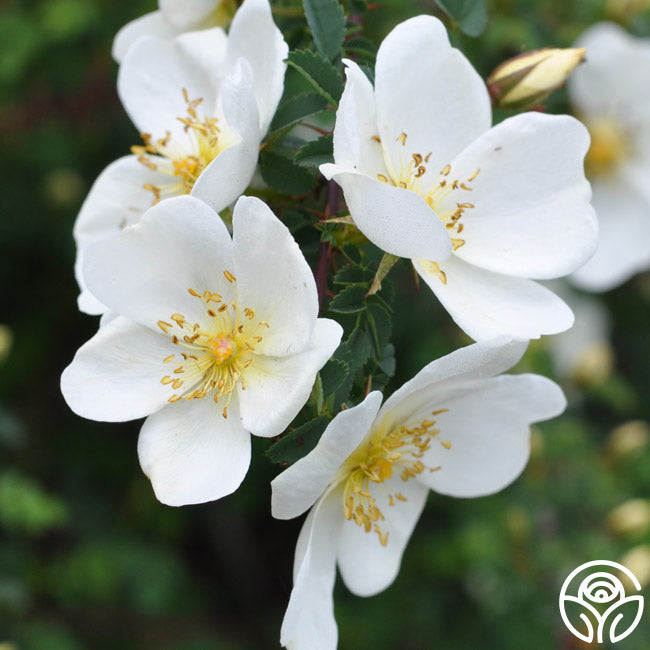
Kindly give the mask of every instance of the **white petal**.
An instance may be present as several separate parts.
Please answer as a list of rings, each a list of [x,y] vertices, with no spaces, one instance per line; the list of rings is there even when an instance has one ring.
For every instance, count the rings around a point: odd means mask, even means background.
[[[235,207],[233,217],[233,239],[234,273],[237,279],[238,299],[240,306],[254,309],[256,320],[268,321],[269,327],[256,351],[269,356],[284,356],[303,351],[310,340],[318,311],[318,300],[315,282],[312,272],[301,251],[290,232],[277,218],[265,203],[254,197],[241,197]]]
[[[165,18],[176,30],[180,32],[195,29],[206,26],[205,24],[217,10],[222,3],[222,0],[158,0],[159,7]]]
[[[559,386],[547,378],[536,375],[506,375],[470,382],[436,405],[449,410],[437,416],[436,427],[440,429],[439,439],[451,442],[450,450],[434,443],[422,460],[427,467],[442,467],[436,472],[423,471],[416,479],[438,492],[458,497],[476,497],[496,492],[508,485],[521,473],[529,457],[530,424],[556,416],[566,408],[566,400]]]
[[[421,411],[442,408],[431,399],[450,386],[462,385],[471,380],[490,377],[502,373],[514,366],[522,358],[529,341],[517,341],[507,337],[499,337],[478,342],[455,351],[431,362],[390,396],[380,410],[377,419],[378,427],[389,431],[402,424],[412,421]]]
[[[325,164],[320,167],[321,172],[328,178],[333,178],[343,189],[346,202],[356,225],[370,241],[386,252],[402,257],[425,257],[429,259],[444,260],[451,254],[451,244],[447,232],[441,221],[422,198],[414,192],[387,184],[365,175],[337,165]]]
[[[82,312],[91,315],[103,315],[109,309],[93,296],[86,286],[83,276],[83,259],[80,251],[77,251],[77,255],[74,268],[75,273],[75,277],[80,288],[80,292],[77,298],[78,309]]]
[[[568,329],[573,324],[573,314],[567,305],[552,292],[532,280],[502,275],[475,267],[453,256],[439,265],[446,275],[447,283],[443,284],[437,275],[433,274],[422,260],[414,260],[414,267],[432,290],[460,328],[476,341],[502,335],[508,335],[514,338],[527,339],[539,338],[542,334],[554,334]]]
[[[103,325],[95,335],[78,350],[72,362],[64,371],[61,378],[61,389],[64,397],[72,410],[83,417],[100,421],[125,421],[142,417],[154,412],[166,405],[171,394],[169,387],[161,385],[161,379],[169,373],[162,361],[173,352],[173,346],[167,337],[119,316]]]
[[[385,519],[379,522],[382,532],[388,534],[387,546],[381,545],[377,534],[372,531],[367,533],[352,520],[344,522],[341,531],[337,557],[340,571],[346,586],[355,594],[361,596],[370,596],[378,593],[390,585],[398,574],[404,550],[422,511],[429,491],[427,487],[415,481],[404,482],[398,476],[377,486],[371,485],[370,490]],[[387,494],[400,492],[406,501],[396,501],[394,506],[389,506]],[[340,509],[344,505],[341,498]]]
[[[568,284],[562,281],[556,281],[549,287],[560,296],[569,304],[575,315],[575,322],[572,328],[563,333],[550,337],[547,343],[558,377],[572,379],[588,365],[586,361],[591,358],[593,353],[600,353],[599,358],[608,359],[607,350],[611,349],[609,345],[609,340],[611,328],[610,315],[605,305],[599,298],[571,290]]]
[[[284,646],[293,650],[336,650],[338,634],[333,607],[333,590],[336,574],[336,545],[341,524],[343,520],[340,506],[336,493],[325,497],[316,504],[309,514],[303,525],[298,542],[294,567],[294,585],[282,625],[280,642]]]
[[[400,156],[409,161],[413,152],[425,156],[431,151],[430,165],[437,173],[491,124],[491,111],[489,97],[483,81],[464,56],[450,45],[445,29],[440,21],[430,16],[418,16],[402,23],[392,30],[380,46],[377,57],[375,82],[377,121],[382,144],[394,166],[399,167]],[[408,137],[404,146],[397,140],[402,132]]]
[[[103,313],[105,308],[87,289],[83,276],[83,252],[89,243],[101,240],[118,233],[127,226],[137,222],[145,211],[151,206],[154,198],[153,194],[142,187],[147,183],[159,185],[169,181],[168,177],[161,172],[153,171],[138,162],[136,156],[126,156],[111,163],[99,176],[94,183],[81,208],[74,227],[74,234],[77,245],[77,257],[75,263],[75,274],[81,290],[79,305],[81,311],[93,314]]]
[[[271,482],[272,492],[272,513],[275,518],[288,519],[298,516],[310,507],[325,490],[341,465],[361,442],[370,429],[381,403],[382,396],[380,392],[374,390],[359,405],[339,412],[326,428],[315,448],[306,456],[296,462],[280,474]]]
[[[191,194],[204,201],[219,212],[235,201],[245,190],[254,175],[257,162],[261,137],[258,124],[258,115],[248,72],[241,59],[224,80],[220,100],[220,108],[217,112],[223,114],[227,128],[236,142],[220,153],[204,170],[194,184]]]
[[[618,286],[638,272],[650,268],[650,197],[641,193],[633,183],[623,173],[610,179],[595,180],[593,184],[593,203],[599,219],[600,231],[598,246],[595,253],[587,263],[571,275],[571,282],[577,286],[592,291],[605,291]]]
[[[461,237],[467,243],[455,252],[458,257],[476,266],[499,273],[530,278],[550,278],[564,276],[579,267],[594,251],[597,239],[597,221],[589,201],[591,193],[583,171],[583,160],[589,145],[589,136],[584,126],[574,118],[536,113],[526,113],[506,120],[483,135],[461,153],[451,164],[451,177],[466,178],[480,168],[479,175],[471,182],[471,192],[457,191],[450,195],[448,208],[454,210],[459,200],[471,202],[474,207],[465,211],[461,219],[464,226]]]
[[[152,171],[137,161],[136,156],[128,155],[115,161],[103,170],[94,183],[81,208],[74,227],[74,234],[78,245],[83,247],[87,242],[99,240],[118,233],[127,226],[138,222],[141,216],[154,203],[154,195],[142,187],[147,183],[158,185],[168,181],[169,177],[165,173]]]
[[[349,60],[345,60],[346,68],[346,84],[337,110],[333,142],[335,163],[346,168],[354,169],[375,178],[378,173],[388,178],[389,174],[384,164],[382,147],[378,140],[378,128],[376,123],[374,90],[371,83],[357,64]]]
[[[571,100],[581,114],[587,117],[612,114],[623,120],[627,125],[631,126],[638,122],[647,122],[650,108],[650,45],[647,39],[634,38],[622,28],[614,23],[600,23],[585,31],[576,45],[587,48],[586,61],[576,69],[569,79],[568,87]]]
[[[86,253],[83,274],[90,291],[111,310],[129,317],[139,323],[157,329],[157,320],[165,320],[175,313],[183,314],[187,319],[193,321],[204,316],[202,302],[188,294],[190,288],[202,294],[206,290],[222,294],[225,301],[232,298],[232,288],[222,274],[224,270],[232,270],[232,243],[227,229],[217,214],[200,200],[187,196],[182,196],[164,200],[146,212],[138,223],[113,237],[89,246]]]
[[[143,37],[130,47],[120,67],[118,75],[118,93],[129,116],[140,132],[151,134],[154,139],[161,138],[169,131],[173,139],[188,148],[189,137],[184,130],[184,126],[177,118],[187,116],[187,105],[182,95],[185,88],[190,100],[203,99],[197,112],[210,114],[216,103],[226,39],[224,32],[219,27],[213,29],[187,33],[170,40],[151,37]]]
[[[266,437],[278,435],[287,427],[307,401],[317,373],[330,357],[339,344],[343,330],[337,322],[327,319],[317,319],[312,338],[305,350],[289,356],[278,357],[255,355],[252,364],[245,372],[246,390],[239,383],[238,391],[243,425],[255,435]]]
[[[147,418],[141,430],[138,442],[138,453],[141,467],[150,480],[158,500],[168,505],[177,506],[206,502],[220,498],[235,491],[244,478],[250,463],[250,436],[242,426],[238,415],[236,402],[231,402],[227,420],[220,415],[223,409],[208,396],[202,399],[182,400],[172,404]]]
[[[266,132],[282,95],[286,65],[284,61],[288,53],[288,47],[280,31],[275,25],[268,0],[245,0],[235,15],[229,31],[226,65],[231,67],[241,56],[248,60],[253,72],[254,92],[258,105],[261,134]]]
[[[119,30],[114,39],[112,47],[112,55],[116,62],[120,63],[124,57],[130,46],[143,36],[154,36],[166,39],[169,39],[176,35],[176,30],[169,24],[160,11],[155,11],[144,15],[130,22]]]

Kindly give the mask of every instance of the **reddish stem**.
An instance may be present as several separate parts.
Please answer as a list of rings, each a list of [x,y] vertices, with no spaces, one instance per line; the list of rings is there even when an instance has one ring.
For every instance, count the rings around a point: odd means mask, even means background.
[[[327,276],[330,263],[331,253],[331,244],[324,242],[320,242],[319,249],[319,258],[316,270],[315,277],[319,302],[319,306],[322,307],[327,294]],[[327,203],[323,219],[327,219],[331,216],[336,214],[338,210],[339,194],[339,189],[337,184],[333,181],[328,181],[327,188]]]

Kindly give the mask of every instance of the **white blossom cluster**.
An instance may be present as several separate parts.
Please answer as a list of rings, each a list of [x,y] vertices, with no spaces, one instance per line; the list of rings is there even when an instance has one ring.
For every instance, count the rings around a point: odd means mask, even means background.
[[[567,404],[560,388],[549,379],[531,374],[502,374],[518,362],[531,339],[568,330],[575,317],[563,300],[537,281],[572,275],[577,285],[604,288],[650,261],[648,160],[650,128],[646,103],[627,101],[622,79],[619,103],[612,93],[593,93],[599,74],[598,39],[611,39],[631,61],[633,42],[607,25],[584,38],[593,66],[577,73],[570,93],[593,135],[576,118],[527,111],[493,126],[487,86],[461,52],[451,46],[442,22],[422,15],[396,26],[379,47],[373,84],[356,62],[344,59],[346,79],[333,130],[334,163],[321,164],[322,175],[341,186],[351,221],[383,253],[408,259],[460,328],[477,342],[433,361],[385,400],[378,390],[336,412],[315,448],[272,480],[272,512],[280,520],[309,511],[296,545],[293,589],[281,632],[281,644],[291,649],[330,650],[338,645],[332,594],[337,566],[348,589],[363,597],[384,590],[396,577],[403,553],[430,491],[458,497],[475,497],[500,491],[521,473],[529,456],[529,425],[559,415]],[[98,177],[82,207],[75,226],[80,310],[102,316],[97,334],[80,348],[61,380],[63,396],[77,415],[104,422],[145,418],[138,441],[139,461],[160,502],[175,506],[210,501],[234,492],[243,480],[250,463],[250,434],[268,438],[283,434],[308,400],[318,373],[339,346],[344,330],[336,321],[321,317],[314,274],[289,230],[260,199],[244,196],[256,169],[260,147],[282,96],[288,46],[273,20],[268,0],[244,0],[226,31],[219,25],[228,12],[219,0],[160,0],[160,10],[127,25],[114,40],[114,56],[119,63],[118,93],[141,138],[128,155],[110,164]],[[598,226],[583,168],[587,151],[587,170],[594,169],[594,201],[608,235],[598,243]],[[641,238],[646,246],[635,258],[607,250]],[[622,203],[628,224],[608,222],[616,203]],[[635,68],[649,92],[650,64]],[[218,214],[233,205],[231,231]],[[629,267],[615,270],[613,260],[626,258]],[[642,163],[619,161],[628,152]]]

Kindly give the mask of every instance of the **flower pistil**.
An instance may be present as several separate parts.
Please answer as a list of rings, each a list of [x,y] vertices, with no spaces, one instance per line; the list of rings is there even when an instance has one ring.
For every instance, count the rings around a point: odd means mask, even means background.
[[[205,312],[208,318],[204,323],[192,323],[179,313],[171,314],[169,321],[159,320],[157,324],[164,333],[171,335],[172,343],[186,350],[169,356],[162,360],[166,364],[179,364],[172,372],[162,377],[161,384],[170,386],[175,391],[168,401],[172,403],[180,400],[202,399],[212,392],[215,403],[225,396],[226,402],[222,412],[223,417],[227,419],[227,409],[236,385],[241,383],[242,391],[246,389],[245,371],[253,362],[253,354],[263,339],[261,335],[265,329],[270,327],[266,321],[255,321],[255,311],[248,307],[240,309],[234,300],[224,301],[221,295],[207,290],[201,293],[192,288],[188,288],[190,295],[205,303]],[[230,283],[236,284],[235,276],[227,269],[223,274]]]

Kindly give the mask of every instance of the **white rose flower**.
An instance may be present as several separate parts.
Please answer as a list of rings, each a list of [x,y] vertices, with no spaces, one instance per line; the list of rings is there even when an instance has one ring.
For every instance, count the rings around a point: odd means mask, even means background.
[[[397,26],[378,48],[374,88],[356,64],[347,60],[347,83],[338,108],[334,136],[334,164],[321,165],[321,172],[342,186],[350,213],[357,226],[375,245],[391,254],[412,259],[416,269],[457,323],[475,341],[501,335],[530,339],[568,329],[574,320],[570,309],[554,294],[529,278],[548,279],[566,275],[583,264],[596,247],[597,223],[589,201],[591,191],[582,171],[589,140],[586,130],[575,118],[531,113],[520,114],[491,128],[490,100],[483,81],[461,53],[450,46],[444,26],[432,16],[419,16]]]
[[[260,143],[267,130],[283,91],[287,45],[273,21],[268,0],[245,0],[234,19],[228,36],[219,28],[183,34],[171,40],[151,36],[143,37],[130,47],[120,67],[118,78],[118,92],[128,114],[142,135],[144,144],[132,147],[132,154],[116,160],[99,175],[81,208],[74,230],[77,245],[76,276],[81,289],[79,308],[86,313],[102,314],[106,308],[87,290],[82,272],[84,250],[89,244],[116,233],[125,226],[136,222],[151,204],[179,194],[190,194],[203,200],[217,211],[223,210],[242,194],[250,182],[256,167]]]
[[[577,292],[571,288],[567,281],[553,281],[550,288],[569,304],[576,317],[575,324],[570,330],[548,338],[546,342],[556,374],[562,379],[568,379],[577,384],[587,386],[602,382],[610,376],[614,367],[614,351],[610,342],[611,328],[610,316],[604,303],[596,296]]]
[[[312,452],[273,479],[272,508],[274,517],[285,519],[296,517],[313,505],[299,534],[294,564],[294,586],[281,630],[281,643],[292,650],[333,650],[337,643],[337,629],[333,611],[332,593],[337,563],[346,586],[356,595],[369,596],[384,590],[397,576],[404,548],[423,509],[429,490],[457,497],[474,497],[494,493],[511,483],[522,472],[529,455],[529,424],[552,417],[564,410],[566,401],[559,387],[547,378],[535,375],[498,375],[518,361],[527,344],[501,338],[477,343],[430,363],[381,405],[381,393],[373,392],[359,405],[339,413],[330,424]]]
[[[119,30],[113,42],[113,58],[119,63],[124,57],[129,47],[143,36],[150,35],[170,39],[184,32],[204,29],[217,26],[224,26],[231,16],[232,0],[158,0],[158,11],[151,12],[132,21]]]
[[[650,39],[639,39],[628,34],[620,27],[611,23],[602,23],[589,28],[579,40],[587,50],[586,61],[569,81],[568,88],[570,100],[591,134],[591,147],[586,158],[586,169],[593,188],[593,202],[600,224],[598,247],[594,256],[571,276],[571,281],[581,288],[592,291],[606,291],[619,285],[640,271],[650,268]]]
[[[61,378],[62,392],[71,409],[81,416],[100,421],[122,421],[148,416],[141,430],[138,445],[139,460],[159,500],[172,506],[218,499],[238,488],[250,462],[250,434],[266,437],[281,434],[308,399],[316,374],[339,344],[343,329],[333,320],[317,318],[318,302],[314,277],[292,235],[263,202],[255,198],[241,197],[234,208],[232,239],[219,216],[201,200],[185,196],[166,200],[151,208],[135,226],[92,246],[83,270],[91,291],[116,315],[103,323],[96,335],[81,347]]]

